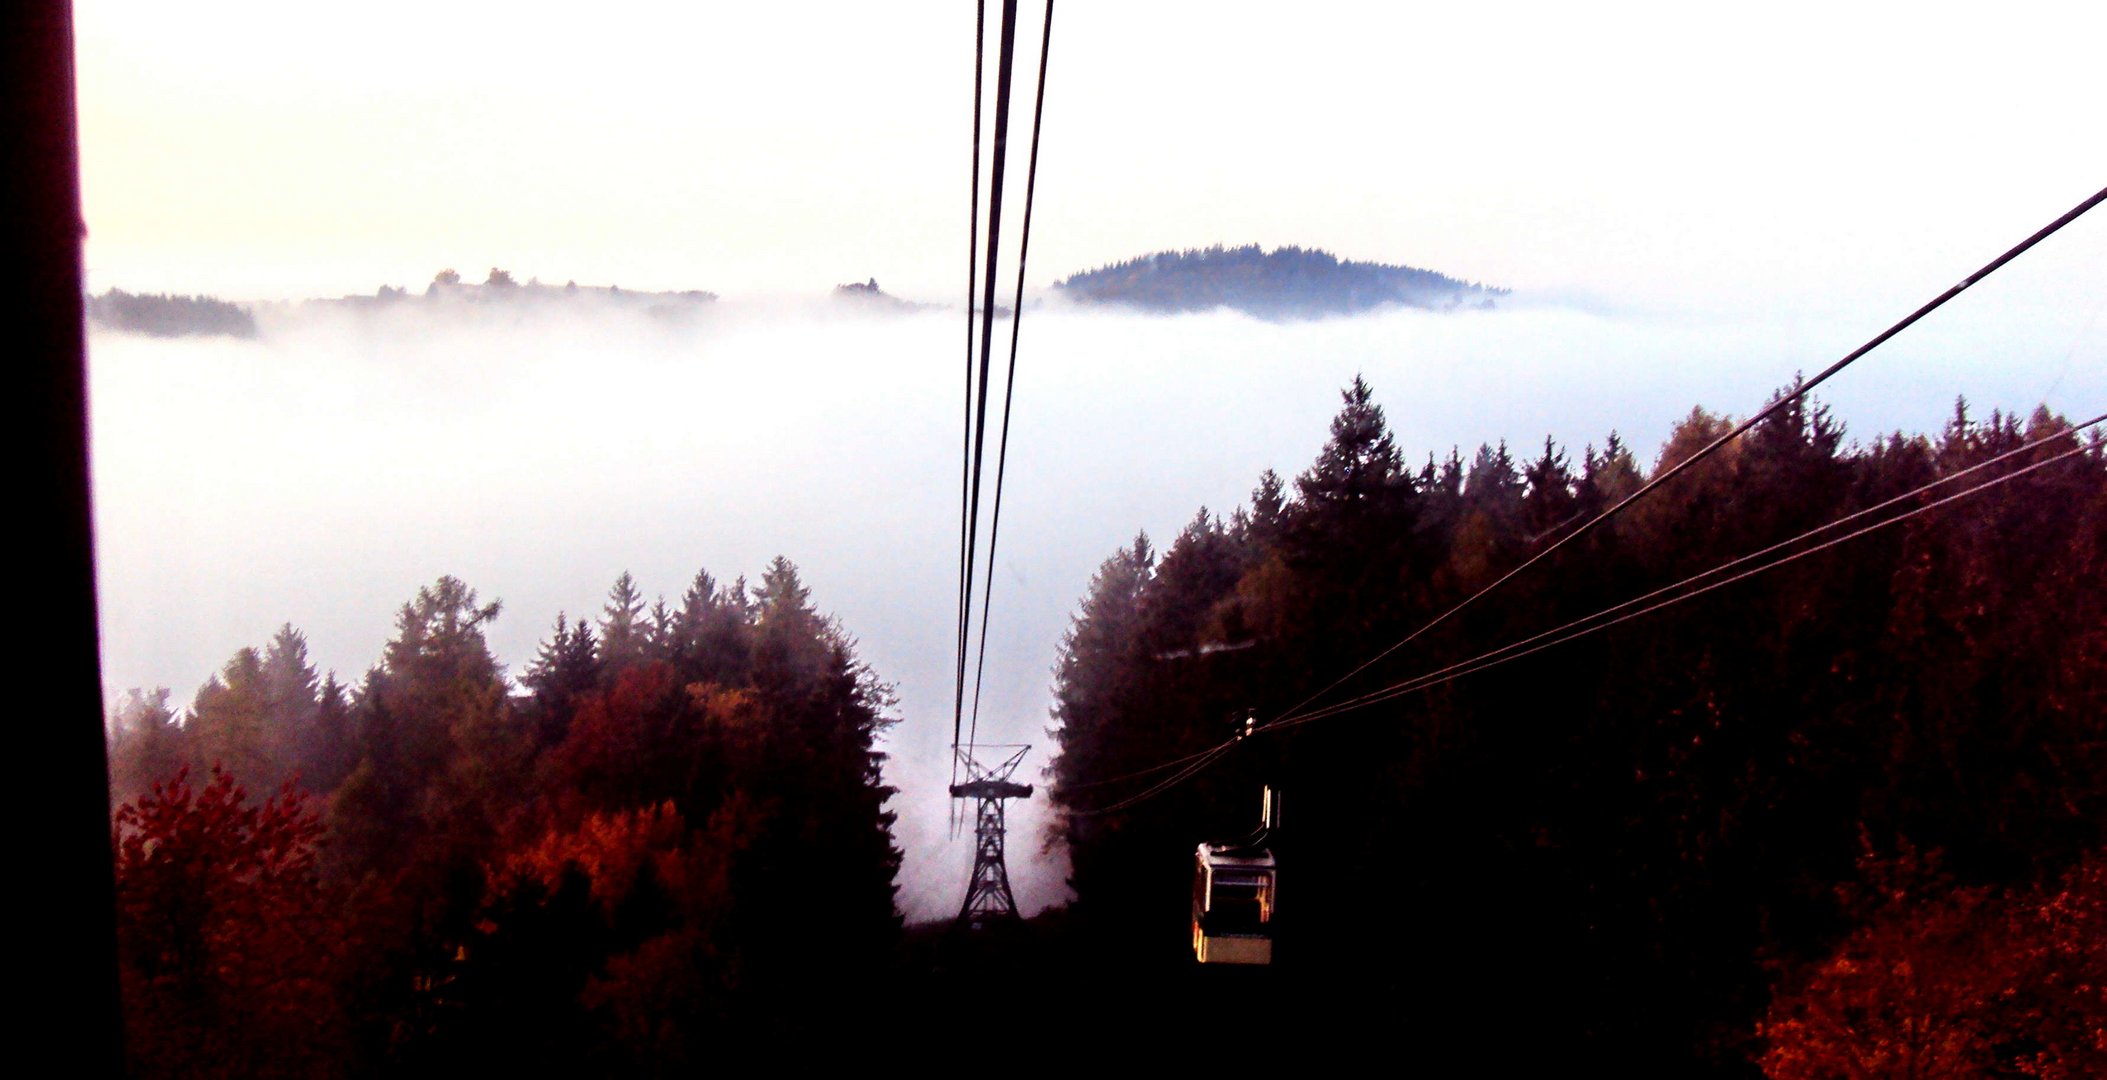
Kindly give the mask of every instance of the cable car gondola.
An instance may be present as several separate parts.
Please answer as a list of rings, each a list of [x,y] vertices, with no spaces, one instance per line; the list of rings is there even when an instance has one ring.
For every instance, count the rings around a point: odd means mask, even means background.
[[[1265,790],[1261,829],[1243,840],[1230,843],[1201,843],[1197,848],[1193,890],[1192,940],[1195,959],[1202,964],[1270,965],[1277,891],[1277,863],[1269,846],[1278,819],[1278,793],[1270,787]]]

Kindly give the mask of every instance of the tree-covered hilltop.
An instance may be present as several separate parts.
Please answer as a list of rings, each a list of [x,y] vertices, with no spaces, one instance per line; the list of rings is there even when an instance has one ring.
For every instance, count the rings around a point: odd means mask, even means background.
[[[1224,760],[1123,811],[1094,814],[1179,773],[1157,767],[1225,742],[1247,717],[1276,718],[1641,485],[1649,473],[1615,434],[1573,458],[1552,443],[1519,458],[1503,443],[1410,465],[1366,386],[1356,380],[1315,463],[1291,482],[1267,472],[1246,505],[1225,518],[1203,511],[1161,550],[1144,535],[1106,560],[1088,588],[1058,661],[1051,791],[1071,861],[1077,925],[1139,957],[1183,946],[1194,844],[1243,836],[1256,822],[1261,784],[1284,789],[1277,977],[1333,998],[1311,1009],[1378,1025],[1405,1055],[1465,1056],[1492,1073],[1530,1057],[1662,1075],[2103,1075],[2107,1060],[2107,739],[2107,443],[2051,415],[1972,417],[1963,406],[1941,433],[1848,443],[1823,408],[1804,401],[1314,703],[1327,706],[1480,655],[1971,469],[2037,438],[2046,444],[1856,522],[1861,526],[2065,452],[2078,453],[1978,495],[1603,632],[1377,705],[1238,742]],[[1656,474],[1728,430],[1725,418],[1694,410],[1659,451]]]
[[[1271,319],[1353,314],[1389,305],[1439,309],[1467,306],[1489,307],[1509,290],[1467,282],[1433,271],[1398,265],[1341,260],[1328,252],[1291,246],[1265,251],[1257,245],[1228,248],[1218,245],[1209,248],[1150,254],[1070,276],[1055,286],[1070,299],[1081,303],[1119,304],[1157,312],[1192,312],[1224,307]]]
[[[862,283],[852,282],[835,285],[832,296],[835,301],[856,306],[869,311],[902,314],[929,309],[930,305],[912,302],[883,291],[874,277]]]
[[[656,318],[679,319],[720,299],[716,293],[698,289],[659,291],[624,290],[618,285],[581,285],[573,279],[557,286],[532,277],[523,283],[505,268],[491,267],[482,282],[471,282],[453,268],[443,269],[419,292],[403,286],[381,285],[373,294],[314,300],[307,303],[342,306],[361,310],[383,308],[418,300],[435,305],[503,306],[511,310],[529,306],[554,306],[586,299],[609,305],[636,309]]]
[[[561,617],[516,688],[484,638],[500,608],[446,577],[405,603],[379,662],[353,687],[314,671],[302,635],[286,626],[263,649],[241,649],[178,718],[165,690],[127,695],[110,730],[126,1034],[136,1075],[669,1075],[831,1037],[860,1047],[899,935],[893,883],[899,866],[875,736],[891,722],[892,698],[836,623],[815,610],[794,566],[778,558],[755,587],[699,574],[679,601],[648,603],[625,573],[596,620]]]
[[[90,322],[107,329],[164,337],[189,336],[227,336],[253,339],[257,331],[255,319],[248,309],[230,302],[203,295],[133,294],[112,287],[102,295],[89,297],[86,306]]]

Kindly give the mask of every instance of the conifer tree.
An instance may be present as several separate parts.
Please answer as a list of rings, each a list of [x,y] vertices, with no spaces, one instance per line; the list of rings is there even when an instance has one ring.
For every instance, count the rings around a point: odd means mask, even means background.
[[[673,660],[683,679],[729,685],[743,684],[750,666],[751,639],[747,592],[744,577],[721,588],[706,570],[699,572],[684,595],[675,625],[677,641]]]
[[[583,620],[572,626],[565,613],[559,613],[550,638],[543,643],[522,679],[531,694],[532,710],[531,722],[537,746],[547,747],[563,740],[579,698],[601,684],[602,666],[591,626]]]
[[[1590,444],[1583,456],[1583,470],[1576,489],[1580,508],[1591,516],[1600,513],[1635,492],[1642,482],[1637,462],[1617,432],[1611,431],[1605,440],[1603,450],[1598,454]]]
[[[1503,520],[1519,511],[1524,491],[1524,482],[1504,438],[1496,446],[1481,444],[1465,476],[1463,494],[1474,508]]]
[[[1249,514],[1251,525],[1249,536],[1250,542],[1257,545],[1270,545],[1278,542],[1289,511],[1283,479],[1271,468],[1263,471],[1252,494]]]
[[[1234,544],[1221,521],[1203,507],[1169,547],[1155,569],[1153,584],[1148,593],[1149,647],[1155,650],[1190,650],[1207,638],[1216,645],[1228,643],[1218,639],[1217,606],[1232,594],[1243,568]]]
[[[843,641],[836,630],[812,608],[808,589],[801,582],[796,566],[780,555],[771,561],[753,595],[752,617],[755,641],[751,679],[764,698],[774,702],[781,716],[802,737],[838,738],[841,732],[818,732],[810,729],[814,717],[810,707],[834,673]]]
[[[187,736],[169,703],[170,691],[166,687],[147,691],[135,688],[124,693],[112,713],[109,728],[109,751],[112,803],[122,803],[149,791],[154,783],[168,778],[190,755]]]
[[[507,689],[501,666],[489,648],[483,628],[500,613],[500,603],[481,604],[467,584],[448,576],[423,589],[398,612],[396,636],[385,645],[381,663],[369,671],[354,708],[361,759],[332,804],[333,823],[342,842],[333,853],[355,871],[390,863],[442,868],[473,858],[477,844],[488,838],[492,800],[503,797],[517,763],[514,733],[508,729]]]
[[[1465,470],[1460,454],[1460,448],[1452,445],[1451,454],[1441,463],[1435,483],[1437,490],[1451,500],[1460,499],[1463,491]]]
[[[716,581],[706,569],[699,569],[683,594],[675,628],[675,656],[680,659],[690,656],[696,648],[718,598]]]
[[[325,676],[317,694],[313,735],[303,747],[300,766],[303,787],[312,793],[327,794],[335,791],[357,763],[357,750],[348,690],[332,673]]]
[[[1546,436],[1542,456],[1528,466],[1523,475],[1526,486],[1523,500],[1524,526],[1532,536],[1547,538],[1572,516],[1577,503],[1573,478],[1568,468],[1566,455],[1558,449],[1550,436]]]
[[[276,632],[263,655],[261,677],[267,728],[266,746],[273,776],[265,779],[290,778],[300,771],[309,745],[317,738],[319,680],[317,672],[308,660],[307,643],[304,635],[287,622]],[[301,776],[303,786],[310,791],[327,791],[314,787],[310,778]]]
[[[191,728],[195,752],[206,762],[221,766],[240,783],[269,789],[279,778],[271,760],[273,738],[270,730],[269,699],[261,656],[252,648],[242,648],[197,691],[187,727]]]
[[[1300,506],[1309,514],[1321,520],[1335,519],[1339,514],[1381,505],[1410,490],[1410,481],[1384,417],[1383,409],[1372,402],[1372,389],[1358,374],[1349,388],[1342,392],[1343,407],[1331,423],[1331,436],[1316,462],[1296,480]]]
[[[1311,467],[1296,479],[1297,496],[1282,550],[1282,569],[1264,591],[1273,606],[1253,608],[1252,621],[1289,645],[1290,653],[1279,656],[1283,669],[1320,673],[1336,664],[1342,639],[1370,625],[1393,622],[1398,601],[1424,574],[1419,495],[1369,385],[1358,376],[1342,393],[1342,407],[1330,423],[1330,437]]]
[[[1145,531],[1101,565],[1091,579],[1087,594],[1063,639],[1056,667],[1056,686],[1053,716],[1057,726],[1049,732],[1063,749],[1052,768],[1057,792],[1062,784],[1087,782],[1119,771],[1119,762],[1107,757],[1121,751],[1121,740],[1110,729],[1122,714],[1121,699],[1139,657],[1143,594],[1154,570],[1154,553]]]
[[[646,615],[646,603],[629,572],[624,571],[611,588],[599,627],[599,657],[604,679],[611,680],[623,670],[647,660],[651,653],[651,624]]]
[[[647,634],[650,646],[649,655],[653,661],[673,662],[679,654],[679,613],[667,604],[661,595],[651,606]]]

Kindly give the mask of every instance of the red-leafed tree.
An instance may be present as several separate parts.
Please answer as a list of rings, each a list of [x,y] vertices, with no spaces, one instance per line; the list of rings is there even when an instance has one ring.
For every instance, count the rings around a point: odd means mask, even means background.
[[[325,830],[304,796],[290,784],[259,805],[250,803],[231,775],[215,765],[210,781],[194,787],[186,767],[116,813],[118,928],[128,1054],[133,1075],[193,1077],[330,1074],[342,1060],[334,980],[344,940],[317,873],[317,852]]]
[[[1871,914],[1829,955],[1789,979],[1758,1029],[1766,1045],[1759,1064],[1773,1078],[2020,1075],[2065,1079],[2107,1073],[2107,859],[2091,857],[2047,887],[2008,895],[1987,889],[1942,887],[1934,865],[1905,851],[1900,875],[1883,866],[1855,906],[1871,907]]]

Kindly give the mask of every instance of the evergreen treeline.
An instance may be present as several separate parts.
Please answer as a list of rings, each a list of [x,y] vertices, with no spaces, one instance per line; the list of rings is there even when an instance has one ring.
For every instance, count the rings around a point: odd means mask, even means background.
[[[900,313],[924,310],[928,305],[918,304],[884,292],[873,277],[862,283],[852,282],[837,284],[834,288],[832,296],[835,300],[860,305],[865,309]]]
[[[1553,443],[1520,460],[1503,444],[1410,467],[1358,378],[1317,461],[1291,484],[1267,472],[1247,505],[1224,519],[1204,510],[1160,553],[1145,534],[1107,560],[1091,582],[1058,664],[1051,796],[1062,810],[1079,926],[1141,958],[1183,950],[1194,844],[1240,837],[1256,824],[1261,783],[1284,789],[1276,976],[1259,1016],[1294,999],[1406,1060],[1614,1062],[1623,1074],[1924,1075],[2098,1075],[2107,1071],[2107,907],[2107,618],[2107,445],[2045,412],[1976,420],[1960,405],[1943,432],[1851,444],[1822,407],[1800,403],[1323,700],[1365,692],[1523,638],[1869,506],[2043,436],[2061,436],[2022,462],[2084,444],[2088,451],[1971,499],[1586,639],[1371,708],[1243,741],[1223,763],[1120,814],[1088,814],[1169,774],[1093,785],[1224,741],[1247,714],[1276,717],[1638,486],[1648,471],[1614,434],[1573,461]],[[1661,449],[1654,470],[1679,462],[1727,429],[1726,419],[1695,409]],[[1281,1024],[1268,1045],[1307,1035]]]
[[[564,297],[595,296],[641,304],[657,303],[704,304],[717,300],[717,294],[704,290],[685,290],[662,292],[623,290],[617,285],[582,287],[573,279],[557,287],[533,278],[523,284],[510,272],[500,267],[492,267],[481,284],[466,283],[461,274],[450,268],[439,271],[423,293],[426,299],[450,299],[474,302],[516,302]],[[379,300],[402,299],[409,295],[407,290],[383,285],[377,294]]]
[[[112,329],[164,337],[195,335],[218,335],[246,338],[255,338],[257,329],[253,314],[239,305],[208,296],[157,294],[133,294],[112,288],[100,296],[90,296],[87,301],[87,315],[92,322]]]
[[[695,289],[660,292],[625,290],[616,285],[579,285],[574,279],[557,286],[533,277],[523,283],[505,268],[491,267],[482,283],[469,282],[455,269],[440,270],[420,295],[403,286],[381,284],[373,295],[352,295],[331,299],[310,300],[306,303],[342,306],[357,310],[383,309],[421,297],[426,302],[453,305],[523,307],[564,303],[586,298],[641,310],[651,317],[679,321],[719,299],[716,293]]]
[[[381,659],[355,687],[318,675],[290,625],[262,648],[239,651],[178,718],[166,690],[126,695],[110,729],[126,1026],[134,1073],[153,1076],[411,1074],[676,1074],[740,1053],[810,1054],[807,1036],[856,1036],[897,942],[893,881],[899,864],[874,740],[893,701],[837,624],[815,611],[793,565],[778,558],[755,587],[699,575],[678,604],[648,603],[625,573],[598,620],[559,619],[518,688],[510,685],[483,632],[500,608],[446,577],[405,604]]]
[[[1081,302],[1122,304],[1159,312],[1194,312],[1226,307],[1264,318],[1293,318],[1356,313],[1391,304],[1425,308],[1446,308],[1469,304],[1488,307],[1508,290],[1463,281],[1430,270],[1371,262],[1344,261],[1325,251],[1289,246],[1268,252],[1254,244],[1234,248],[1214,247],[1150,254],[1073,275],[1056,285],[1066,296]]]

